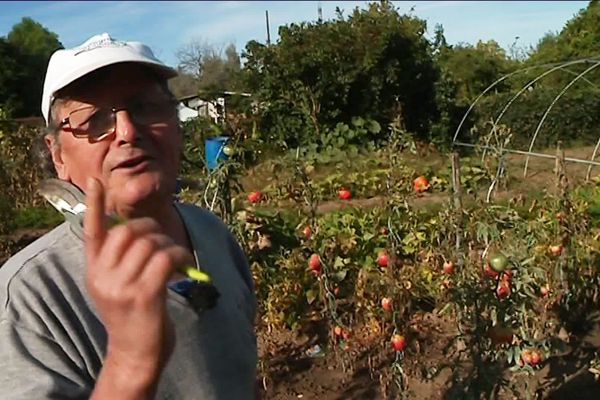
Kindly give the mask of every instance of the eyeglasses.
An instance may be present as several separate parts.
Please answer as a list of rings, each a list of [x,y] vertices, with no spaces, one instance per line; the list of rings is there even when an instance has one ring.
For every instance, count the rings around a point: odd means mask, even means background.
[[[176,114],[175,101],[141,101],[135,102],[125,107],[115,108],[117,107],[106,108],[91,106],[83,107],[70,112],[68,116],[61,121],[59,127],[70,132],[77,138],[90,138],[96,141],[100,141],[114,133],[116,129],[116,116],[117,112],[126,110],[133,123],[144,126],[151,126],[168,123]]]

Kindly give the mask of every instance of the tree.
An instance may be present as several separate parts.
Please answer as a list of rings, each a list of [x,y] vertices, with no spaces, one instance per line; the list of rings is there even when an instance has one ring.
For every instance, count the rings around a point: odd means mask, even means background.
[[[13,26],[7,37],[8,41],[12,44],[21,49],[23,53],[29,56],[36,57],[47,63],[52,53],[59,49],[63,48],[56,33],[50,31],[39,23],[28,17],[24,17],[21,21]]]
[[[246,45],[245,81],[256,99],[265,105],[262,115],[263,128],[272,135],[292,143],[309,142],[322,133],[322,127],[331,127],[340,122],[350,123],[353,117],[364,117],[387,123],[400,113],[409,131],[426,136],[431,117],[435,112],[433,85],[436,75],[428,43],[425,37],[426,22],[415,17],[399,14],[392,4],[385,2],[368,4],[367,10],[356,8],[347,19],[340,11],[334,21],[293,24],[279,28],[279,42],[270,46],[253,41]]]
[[[175,77],[169,80],[169,87],[173,94],[178,98],[184,97],[197,94],[199,89],[198,84],[197,78],[178,67],[178,75]]]
[[[63,47],[59,40],[57,35],[29,17],[24,17],[21,21],[13,26],[6,39],[9,44],[15,48],[18,55],[14,56],[22,63],[19,67],[22,73],[19,84],[13,90],[19,101],[14,111],[16,117],[22,116],[41,115],[39,105],[45,77],[45,73],[49,59],[53,52]]]
[[[229,44],[224,50],[205,41],[194,39],[179,49],[176,54],[179,61],[178,68],[182,76],[181,81],[186,82],[187,88],[183,89],[189,94],[196,93],[199,91],[210,92],[219,92],[227,90],[234,90],[238,89],[237,78],[241,68],[240,59],[234,44]],[[179,84],[175,82],[175,87]]]
[[[600,55],[600,1],[596,0],[592,0],[585,9],[580,10],[578,14],[568,21],[562,30],[559,34],[551,33],[546,34],[538,43],[531,56],[529,62],[537,64],[570,60],[587,57],[591,57]]]
[[[519,66],[519,61],[509,59],[504,50],[495,41],[491,40],[486,42],[480,41],[475,45],[463,44],[452,46],[448,45],[443,34],[443,27],[436,26],[434,41],[432,47],[436,64],[439,69],[440,78],[436,83],[436,99],[439,118],[432,127],[432,136],[447,144],[455,132],[466,111],[474,100],[493,83]],[[504,91],[511,87],[505,83],[501,83],[495,86],[496,91]],[[471,112],[471,117],[467,122],[467,126],[475,122],[477,115]],[[468,127],[464,127],[461,132],[468,132]]]
[[[15,110],[22,110],[22,100],[19,95],[20,88],[19,87],[25,80],[25,76],[23,72],[23,65],[24,61],[22,56],[18,49],[12,45],[4,38],[0,36],[0,106],[7,116],[12,116]]]
[[[495,41],[491,40],[486,42],[480,41],[475,45],[463,44],[443,49],[438,58],[438,64],[442,72],[453,81],[457,88],[456,101],[458,105],[468,105],[489,86],[497,80],[514,69],[517,64],[507,58],[505,51]],[[496,90],[503,90],[502,84]]]

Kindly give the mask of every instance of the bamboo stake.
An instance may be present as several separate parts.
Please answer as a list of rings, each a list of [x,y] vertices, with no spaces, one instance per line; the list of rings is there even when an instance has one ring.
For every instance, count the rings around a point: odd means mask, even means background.
[[[461,233],[462,219],[463,209],[462,196],[462,192],[460,176],[460,158],[458,153],[454,152],[452,155],[452,172],[453,194],[454,204],[456,219],[456,247],[457,257],[460,253],[461,241],[462,231]],[[462,264],[462,258],[461,261]]]

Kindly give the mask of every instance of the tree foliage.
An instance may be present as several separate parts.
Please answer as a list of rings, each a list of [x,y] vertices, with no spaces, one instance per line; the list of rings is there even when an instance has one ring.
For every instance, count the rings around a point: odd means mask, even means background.
[[[561,62],[600,57],[600,1],[594,0],[566,23],[560,33],[548,32],[541,40],[523,63],[514,65],[501,72],[504,74],[518,67],[524,69],[503,84],[498,86],[478,105],[477,112],[481,123],[496,118],[510,101],[510,106],[500,122],[512,129],[514,142],[510,146],[522,149],[527,147],[539,125],[539,133],[536,140],[536,149],[555,145],[558,139],[566,143],[591,144],[596,143],[598,136],[596,128],[600,122],[598,115],[600,84],[600,70],[594,61],[576,63],[558,66]],[[470,77],[471,82],[477,82],[477,77]],[[513,96],[520,92],[519,98],[512,100]]]
[[[439,70],[439,78],[435,85],[436,100],[439,112],[439,118],[432,127],[432,138],[439,142],[448,143],[472,102],[491,85],[516,68],[518,62],[509,59],[498,43],[492,40],[486,42],[480,41],[475,45],[466,44],[448,45],[443,32],[443,27],[438,25],[434,32],[434,39],[432,48],[436,66]],[[495,91],[504,91],[509,87],[504,83],[495,86]],[[468,122],[469,127],[475,122],[473,117]]]
[[[434,85],[436,72],[430,52],[429,43],[425,37],[426,23],[418,18],[401,14],[388,2],[370,3],[366,9],[356,8],[347,19],[340,10],[335,20],[324,22],[293,24],[279,28],[279,42],[273,45],[266,45],[253,41],[246,45],[245,81],[253,94],[263,105],[263,129],[275,138],[286,141],[290,144],[312,141],[322,133],[324,127],[333,127],[337,122],[350,123],[353,117],[358,116],[386,123],[400,113],[407,128],[423,136],[427,135],[431,117],[435,112]]]
[[[1,46],[5,47],[12,47],[12,50],[4,50],[10,54],[7,58],[2,57],[0,63],[9,68],[5,73],[10,74],[11,78],[7,79],[9,85],[5,90],[10,91],[9,95],[0,97],[0,102],[8,102],[15,116],[23,116],[40,115],[39,105],[41,97],[47,64],[52,53],[63,47],[58,38],[57,34],[50,31],[39,23],[28,17],[24,17],[20,22],[14,25]]]
[[[592,57],[600,55],[600,1],[596,0],[591,0],[587,7],[579,11],[579,13],[569,20],[559,34],[551,33],[547,33],[538,43],[536,48],[528,61],[532,64],[537,63],[543,63],[570,60],[578,58]]]
[[[448,76],[456,86],[455,100],[458,105],[468,105],[479,95],[493,83],[497,80],[511,71],[514,65],[507,57],[505,52],[494,40],[486,42],[479,41],[475,46],[466,44],[443,48],[438,57],[438,65],[442,72]],[[495,90],[502,90],[507,87],[501,84]]]
[[[16,109],[17,113],[21,108],[21,100],[17,90],[20,84],[25,83],[25,75],[23,72],[23,59],[22,55],[17,48],[10,43],[4,38],[0,36],[0,108],[2,108],[6,116],[11,116]]]

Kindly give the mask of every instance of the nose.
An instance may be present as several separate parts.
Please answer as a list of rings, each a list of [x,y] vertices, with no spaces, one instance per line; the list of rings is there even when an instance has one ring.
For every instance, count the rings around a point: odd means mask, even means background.
[[[116,111],[115,112],[115,129],[116,137],[118,144],[135,143],[139,138],[139,134],[138,129],[136,125],[130,116],[129,112],[125,109],[121,109]]]

